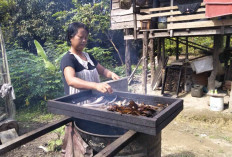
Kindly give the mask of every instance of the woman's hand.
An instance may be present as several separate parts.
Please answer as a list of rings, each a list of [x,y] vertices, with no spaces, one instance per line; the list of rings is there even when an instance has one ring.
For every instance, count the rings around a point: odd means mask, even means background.
[[[106,83],[97,83],[96,86],[96,90],[103,93],[112,93],[113,91],[111,87],[111,86]]]
[[[111,77],[113,80],[117,80],[121,78],[116,74],[112,72]]]

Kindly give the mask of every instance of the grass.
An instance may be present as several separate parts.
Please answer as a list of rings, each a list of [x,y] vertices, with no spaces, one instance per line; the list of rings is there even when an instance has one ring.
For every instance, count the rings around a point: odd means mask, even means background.
[[[29,122],[39,122],[43,123],[44,122],[48,122],[52,120],[56,117],[58,116],[47,112],[46,107],[47,106],[42,105],[38,105],[36,106],[24,108],[17,110],[16,116],[16,120],[18,121]]]

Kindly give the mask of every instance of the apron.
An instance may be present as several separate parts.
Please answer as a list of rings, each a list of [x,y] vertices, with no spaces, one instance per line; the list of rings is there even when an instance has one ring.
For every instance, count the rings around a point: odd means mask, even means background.
[[[93,66],[95,66],[93,62],[90,58],[88,54],[89,53],[83,52],[85,56],[87,59],[87,61],[84,60],[79,57],[78,55],[71,53],[84,68],[85,69],[79,72],[76,72],[75,76],[83,80],[91,82],[95,82],[99,83],[100,81],[98,72],[96,68],[95,68],[92,70],[88,70],[88,63],[92,65]],[[69,94],[73,94],[81,92],[79,91],[84,91],[83,89],[79,89],[69,86]]]

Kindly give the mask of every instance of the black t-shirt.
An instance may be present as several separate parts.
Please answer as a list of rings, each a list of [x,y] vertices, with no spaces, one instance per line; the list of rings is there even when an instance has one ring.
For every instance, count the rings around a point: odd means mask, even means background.
[[[64,91],[66,95],[72,94],[69,91],[69,87],[70,88],[67,83],[64,76],[64,71],[65,67],[72,67],[75,71],[75,73],[79,73],[85,70],[94,70],[96,67],[98,63],[91,54],[88,54],[90,59],[91,59],[94,65],[93,65],[88,62],[88,69],[87,69],[76,59],[74,55],[69,52],[67,52],[63,57],[61,61],[60,68],[62,72],[62,78],[64,85]]]

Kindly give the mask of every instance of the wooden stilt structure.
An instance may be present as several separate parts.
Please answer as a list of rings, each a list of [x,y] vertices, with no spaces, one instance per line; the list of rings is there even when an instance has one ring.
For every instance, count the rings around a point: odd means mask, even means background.
[[[218,73],[219,66],[221,66],[220,63],[219,58],[219,54],[223,52],[223,35],[215,35],[214,38],[214,45],[213,60],[213,69],[209,78],[208,79],[208,89],[211,90],[215,90],[215,80]]]
[[[154,39],[150,39],[149,43],[148,50],[150,61],[151,76],[151,82],[155,81],[154,80],[155,74],[155,66],[154,51]]]
[[[147,63],[148,47],[148,32],[145,31],[144,33],[143,46],[143,62],[142,77],[142,90],[143,94],[146,94],[147,92]]]
[[[130,76],[131,72],[131,56],[130,47],[131,41],[130,40],[126,40],[125,43],[126,43],[125,46],[125,58],[126,72],[126,76]],[[130,30],[126,29],[125,28],[125,33],[128,34],[128,31]]]

